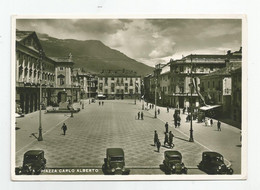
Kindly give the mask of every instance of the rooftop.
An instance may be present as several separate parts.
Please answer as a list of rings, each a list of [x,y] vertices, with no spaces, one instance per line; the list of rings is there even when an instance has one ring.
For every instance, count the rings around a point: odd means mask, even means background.
[[[34,33],[33,31],[22,31],[16,30],[16,41],[20,41],[24,39]]]
[[[139,76],[136,71],[130,70],[126,70],[122,69],[124,70],[105,70],[101,71],[98,75],[97,73],[98,76],[111,77],[111,76],[118,77],[139,77]]]

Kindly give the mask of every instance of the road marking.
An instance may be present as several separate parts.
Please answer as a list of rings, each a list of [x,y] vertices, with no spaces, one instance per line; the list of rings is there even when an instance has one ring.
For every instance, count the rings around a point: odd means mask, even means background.
[[[210,151],[214,151],[212,150],[201,143],[196,140],[193,141],[206,149]],[[176,128],[173,128],[185,136],[189,138],[189,136],[180,130]],[[228,167],[232,166],[231,165],[231,162],[225,158],[223,159],[228,163],[227,166]],[[165,123],[167,121],[165,121],[157,116],[158,119]],[[152,115],[149,111],[147,112],[151,115]],[[174,127],[173,124],[172,126]],[[170,124],[169,125],[170,127]]]
[[[55,128],[57,128],[55,127],[59,125],[63,122],[65,121],[70,117],[65,118],[65,119],[61,121],[53,127],[51,128],[47,131],[42,134],[43,136],[47,133],[54,129]],[[16,154],[20,152],[20,151],[24,149],[36,141],[38,140],[36,139],[34,140],[23,147],[21,148],[17,151],[16,150]]]

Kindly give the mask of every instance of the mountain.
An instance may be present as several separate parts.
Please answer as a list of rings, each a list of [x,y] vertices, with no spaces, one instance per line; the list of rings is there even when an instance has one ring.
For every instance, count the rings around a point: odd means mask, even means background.
[[[98,73],[104,70],[114,70],[123,69],[136,71],[138,75],[144,76],[152,72],[153,68],[146,65],[135,60],[130,58],[124,54],[119,51],[112,49],[105,45],[101,41],[95,40],[89,40],[83,41],[71,39],[59,39],[51,37],[45,34],[41,34],[37,33],[37,35],[41,42],[43,48],[47,56],[52,57],[65,57],[71,53],[73,57],[73,60],[75,64],[74,67],[79,68],[84,68],[85,71],[93,73]]]

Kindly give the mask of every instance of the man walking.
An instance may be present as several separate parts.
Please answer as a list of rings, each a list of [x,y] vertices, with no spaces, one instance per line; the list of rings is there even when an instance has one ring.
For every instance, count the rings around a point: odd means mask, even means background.
[[[221,122],[219,120],[217,124],[218,130],[219,131],[221,131]]]
[[[65,123],[64,122],[61,128],[63,130],[63,134],[65,137],[66,133],[67,127]]]
[[[104,101],[102,101],[102,107],[104,105]]]
[[[168,133],[165,132],[164,147],[165,145],[166,147],[166,142],[168,145]]]
[[[143,116],[144,116],[143,112],[141,112],[141,120],[143,120]]]
[[[138,121],[140,118],[140,112],[138,112]]]
[[[157,146],[158,154],[160,151],[161,144],[158,138]]]
[[[168,125],[169,127],[168,122],[166,122],[165,126],[165,130],[167,134],[168,132]]]
[[[172,147],[173,149],[173,138],[174,136],[170,130],[169,135],[169,143],[168,143],[171,149]]]
[[[210,125],[212,128],[213,124],[213,119],[211,119],[210,121]]]
[[[169,107],[167,105],[167,113],[169,113]]]
[[[99,100],[99,105],[100,107],[101,103]]]
[[[160,109],[158,107],[158,116],[160,113]]]
[[[155,147],[159,139],[158,138],[158,134],[156,130],[154,132],[154,145]]]

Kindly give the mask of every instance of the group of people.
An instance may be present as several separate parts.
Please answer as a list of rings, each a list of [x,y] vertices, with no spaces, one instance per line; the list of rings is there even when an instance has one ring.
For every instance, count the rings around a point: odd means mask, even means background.
[[[139,119],[143,120],[144,119],[143,116],[144,116],[143,112],[138,112],[137,116],[139,121]]]
[[[165,131],[164,144],[165,148],[167,144],[170,148],[173,148],[174,147],[173,140],[174,135],[173,134],[171,130],[170,132],[169,129],[169,125],[167,121],[165,125]],[[157,131],[155,129],[154,134],[154,146],[158,147],[157,148],[157,151],[160,152],[161,143],[159,139]],[[169,133],[167,132],[169,131]]]
[[[175,128],[180,127],[181,123],[181,118],[179,113],[175,112],[173,116],[174,120],[174,124]]]
[[[213,125],[213,119],[211,118],[212,119],[205,118],[205,126],[209,126],[212,127]],[[221,131],[221,123],[218,119],[217,126],[217,130],[220,131]]]
[[[99,106],[102,105],[103,106],[104,105],[104,101],[100,102],[99,100]]]

